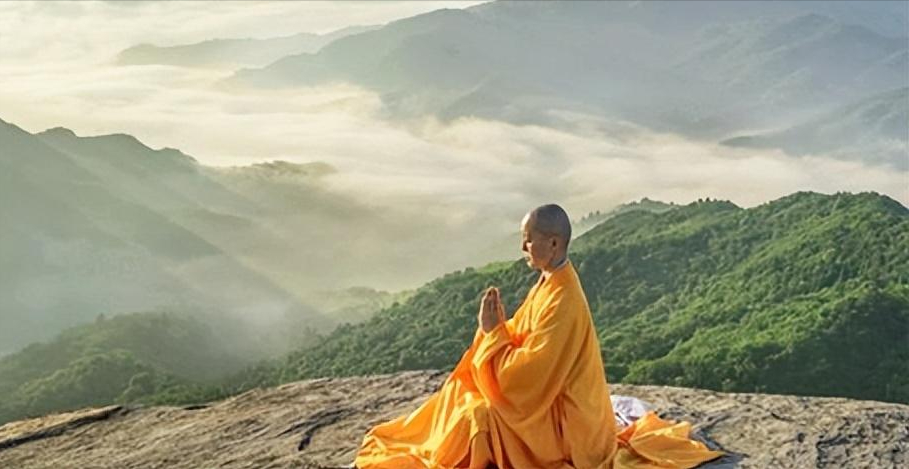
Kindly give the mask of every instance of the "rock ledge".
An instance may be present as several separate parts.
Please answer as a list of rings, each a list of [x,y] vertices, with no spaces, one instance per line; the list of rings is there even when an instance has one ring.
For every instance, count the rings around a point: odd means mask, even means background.
[[[256,389],[206,406],[176,407],[134,407],[110,406],[8,423],[0,428],[0,467],[31,468],[77,467],[82,468],[332,468],[350,465],[364,432],[371,426],[414,409],[441,385],[448,372],[427,370],[361,377],[301,381],[267,389]],[[613,384],[612,394],[635,396],[654,405],[662,418],[691,420],[695,437],[730,454],[701,468],[909,468],[909,405],[831,398],[717,392],[687,388]]]

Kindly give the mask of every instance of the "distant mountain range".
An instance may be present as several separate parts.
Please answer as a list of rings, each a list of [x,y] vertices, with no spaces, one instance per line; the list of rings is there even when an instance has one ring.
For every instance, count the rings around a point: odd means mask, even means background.
[[[222,86],[276,88],[347,82],[378,92],[389,118],[403,118],[434,115],[446,120],[469,116],[571,128],[580,116],[626,120],[653,129],[737,146],[779,148],[792,155],[816,154],[905,170],[909,165],[909,99],[904,98],[909,81],[909,14],[903,3],[882,1],[736,2],[731,4],[699,1],[524,2],[496,1],[461,9],[443,9],[377,26],[351,27],[325,35],[304,34],[266,40],[218,39],[196,44],[167,47],[141,45],[121,52],[119,64],[152,63],[197,66],[218,63],[238,69]]]
[[[338,39],[316,52],[285,57],[265,67],[240,70],[226,83],[231,86],[282,87],[347,81],[378,92],[391,116],[406,117],[434,114],[447,120],[468,115],[515,122],[567,125],[553,110],[568,110],[635,122],[656,130],[667,130],[698,138],[722,140],[758,129],[782,128],[825,115],[839,107],[909,86],[909,44],[906,5],[896,2],[736,2],[728,5],[714,2],[513,2],[497,1],[460,10],[440,10],[392,22],[379,29]],[[889,142],[886,130],[870,125],[845,127],[841,138],[872,142],[851,156],[870,162],[896,163],[892,154],[876,155],[880,141]],[[802,146],[816,153],[832,146],[810,135],[791,135]],[[896,100],[891,105],[903,114],[909,106],[907,100]]]
[[[884,92],[839,108],[788,128],[763,134],[736,137],[723,141],[725,145],[755,148],[781,148],[794,155],[821,154],[845,160],[864,161],[874,164],[889,165],[900,171],[909,171],[909,105],[909,88],[905,88]]]
[[[212,39],[197,43],[171,46],[161,46],[150,44],[140,44],[121,51],[116,58],[116,63],[120,65],[147,65],[151,64],[196,67],[234,68],[256,66],[265,66],[276,60],[286,56],[302,53],[315,53],[323,46],[339,38],[375,29],[379,26],[353,26],[325,34],[300,33],[291,36],[267,39]]]
[[[94,319],[97,315],[154,310],[185,312],[220,312],[223,318],[258,327],[302,320],[318,331],[372,313],[380,297],[338,290],[345,286],[336,279],[365,258],[336,260],[337,250],[358,251],[335,242],[338,230],[350,229],[350,215],[365,223],[377,216],[348,198],[334,197],[311,182],[329,169],[324,164],[300,165],[278,162],[228,169],[205,167],[176,149],[151,150],[132,136],[122,134],[80,138],[67,129],[55,128],[34,135],[0,120],[0,218],[4,227],[0,242],[0,335],[1,353],[10,353],[34,341],[46,339],[67,327]],[[370,273],[363,270],[359,285],[369,285]]]
[[[0,122],[0,260],[0,355],[11,353],[30,343],[51,338],[66,327],[91,321],[98,315],[148,311],[216,312],[256,329],[304,325],[325,331],[342,322],[361,320],[386,304],[408,294],[405,290],[452,269],[514,257],[520,250],[510,239],[511,231],[477,233],[470,224],[457,227],[446,222],[444,214],[428,213],[421,206],[419,216],[400,207],[384,206],[329,189],[323,180],[337,171],[321,161],[304,164],[275,161],[240,167],[208,167],[174,148],[151,149],[130,135],[119,134],[83,137],[59,126],[33,135],[12,124]],[[458,239],[458,249],[449,249],[451,239]]]
[[[126,134],[82,138],[65,129],[57,128],[34,135],[0,121],[0,144],[5,149],[0,156],[0,211],[5,229],[1,242],[3,283],[0,287],[0,308],[3,312],[0,339],[9,352],[35,340],[48,338],[65,327],[108,314],[155,309],[182,311],[222,311],[226,316],[251,323],[266,324],[297,316],[307,316],[315,328],[331,327],[336,320],[324,317],[303,301],[301,288],[294,288],[274,270],[263,272],[262,265],[270,253],[258,253],[244,243],[261,242],[267,249],[295,251],[289,241],[262,228],[252,216],[266,209],[246,195],[238,193],[208,175],[194,159],[174,149],[152,150]],[[274,253],[273,258],[289,260],[291,256]]]

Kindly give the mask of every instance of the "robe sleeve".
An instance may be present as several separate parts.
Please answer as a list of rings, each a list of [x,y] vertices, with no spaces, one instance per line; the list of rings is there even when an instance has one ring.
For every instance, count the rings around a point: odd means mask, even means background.
[[[561,391],[581,348],[580,328],[581,323],[578,308],[559,288],[542,303],[542,307],[531,330],[519,346],[511,342],[506,326],[500,324],[481,338],[472,358],[472,364],[475,368],[478,388],[491,406],[500,411],[504,418],[514,424],[533,418],[543,412],[547,412]]]

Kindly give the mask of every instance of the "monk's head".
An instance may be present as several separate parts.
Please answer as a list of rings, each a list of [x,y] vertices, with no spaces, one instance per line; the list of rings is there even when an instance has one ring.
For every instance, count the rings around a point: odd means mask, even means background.
[[[528,265],[533,269],[542,269],[555,266],[565,257],[571,237],[571,227],[568,215],[558,204],[548,204],[537,207],[526,214],[522,221],[521,227],[522,233],[522,243],[521,248]]]

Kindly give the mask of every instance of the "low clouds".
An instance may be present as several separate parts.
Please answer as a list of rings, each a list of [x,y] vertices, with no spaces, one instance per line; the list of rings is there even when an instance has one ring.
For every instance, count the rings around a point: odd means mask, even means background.
[[[470,233],[472,247],[484,239],[499,239],[516,230],[525,210],[552,200],[564,204],[573,217],[644,197],[683,204],[703,197],[726,199],[746,208],[803,189],[823,192],[875,190],[909,204],[909,173],[813,155],[796,159],[778,151],[731,148],[652,131],[630,124],[552,110],[550,121],[559,121],[558,128],[465,118],[443,123],[429,117],[403,122],[384,120],[381,99],[371,91],[344,84],[320,87],[274,90],[225,89],[218,85],[227,73],[167,66],[112,66],[108,60],[118,51],[143,40],[164,45],[219,37],[270,36],[335,29],[351,24],[373,23],[439,7],[423,3],[379,4],[370,14],[353,12],[361,5],[284,2],[245,4],[239,2],[184,4],[168,3],[132,4],[41,3],[22,5],[0,4],[0,54],[4,72],[0,77],[0,117],[33,132],[56,126],[68,127],[80,135],[128,132],[152,147],[176,147],[205,164],[215,166],[245,165],[278,159],[302,163],[322,160],[338,170],[320,178],[326,190],[354,198],[373,208],[392,207],[389,226],[404,225],[419,217],[440,227],[430,231],[440,249],[454,249]],[[134,20],[139,10],[144,21]]]

